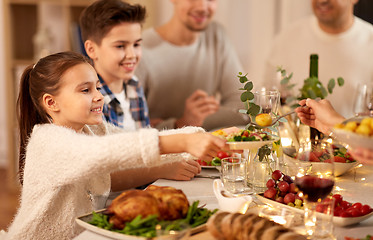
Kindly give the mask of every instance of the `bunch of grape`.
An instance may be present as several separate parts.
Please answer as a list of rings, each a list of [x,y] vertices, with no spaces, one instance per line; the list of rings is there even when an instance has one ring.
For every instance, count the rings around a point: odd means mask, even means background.
[[[272,200],[298,208],[303,209],[303,199],[297,194],[297,190],[292,178],[289,176],[284,174],[279,170],[275,170],[272,174],[272,178],[268,180],[266,184],[267,188],[263,195],[265,197]]]

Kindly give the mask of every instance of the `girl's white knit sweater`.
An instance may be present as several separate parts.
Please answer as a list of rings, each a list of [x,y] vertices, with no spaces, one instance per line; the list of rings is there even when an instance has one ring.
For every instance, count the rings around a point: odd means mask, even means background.
[[[159,132],[154,129],[141,129],[135,132],[127,132],[105,123],[97,126],[86,126],[84,130],[85,134],[80,134],[70,129],[50,124],[36,125],[29,140],[27,148],[24,172],[24,184],[22,190],[21,203],[17,214],[7,234],[6,239],[22,240],[33,239],[41,240],[46,239],[71,239],[83,230],[75,224],[75,217],[92,212],[93,206],[89,193],[96,195],[104,195],[110,191],[110,172],[122,169],[134,168],[142,166],[155,166],[173,160],[182,159],[181,155],[166,156],[161,158],[159,152]],[[188,128],[166,131],[161,134],[180,133],[189,133],[203,130],[199,128]]]

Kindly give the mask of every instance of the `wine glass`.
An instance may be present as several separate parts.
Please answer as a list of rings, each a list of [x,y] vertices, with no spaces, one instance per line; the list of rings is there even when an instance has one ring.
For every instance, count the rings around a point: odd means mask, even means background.
[[[357,93],[355,95],[353,110],[356,116],[372,115],[373,113],[373,86],[370,84],[363,84],[362,86],[357,89]]]
[[[254,92],[254,103],[261,107],[262,111],[262,113],[266,113],[271,114],[272,117],[274,117],[273,114],[278,114],[278,108],[280,104],[280,95],[279,91],[275,90],[268,90],[262,89],[262,90]]]
[[[310,238],[325,239],[332,238],[332,230],[323,228],[320,223],[316,213],[316,206],[330,195],[334,185],[334,165],[333,142],[331,138],[325,138],[323,139],[314,139],[303,141],[300,145],[297,155],[296,166],[296,174],[294,183],[303,196],[305,213],[304,218],[307,236]],[[331,221],[328,226],[332,225]],[[332,212],[330,218],[332,218]]]

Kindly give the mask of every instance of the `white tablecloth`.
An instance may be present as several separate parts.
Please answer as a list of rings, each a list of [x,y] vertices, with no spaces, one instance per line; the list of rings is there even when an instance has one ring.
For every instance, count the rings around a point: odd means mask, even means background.
[[[343,196],[345,200],[353,202],[360,202],[364,204],[368,204],[373,208],[373,167],[369,166],[363,166],[355,169],[336,179],[336,186],[333,193],[339,193]],[[203,178],[195,178],[190,181],[181,181],[159,180],[154,183],[155,185],[164,186],[171,186],[182,190],[188,198],[190,202],[197,200],[199,200],[201,205],[206,203],[206,207],[210,209],[218,208],[217,200],[214,195],[212,185],[213,179]],[[344,240],[344,236],[356,237],[361,238],[369,234],[373,235],[373,217],[372,217],[356,225],[341,228],[336,226],[335,230],[335,234],[338,240]],[[106,240],[111,239],[89,231],[85,231],[78,236],[73,240]],[[215,175],[219,174],[215,169],[204,169],[201,174],[207,175],[205,174]]]

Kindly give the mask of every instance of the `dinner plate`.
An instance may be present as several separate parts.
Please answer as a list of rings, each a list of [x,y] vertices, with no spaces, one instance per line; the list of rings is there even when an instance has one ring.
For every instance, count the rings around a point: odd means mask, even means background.
[[[357,217],[352,217],[346,218],[333,216],[333,222],[335,226],[343,227],[346,226],[356,224],[369,218],[373,216],[373,212],[370,212],[372,213],[363,216]],[[259,200],[264,203],[273,207],[287,208],[288,209],[298,213],[304,214],[304,210],[289,206],[285,204],[279,203],[270,199],[264,197],[262,193],[256,195]],[[315,213],[321,216],[325,215],[322,213],[317,213]]]
[[[344,174],[355,167],[359,164],[358,162],[342,163],[338,162],[334,162],[334,175],[338,177]],[[307,165],[311,164],[314,170],[315,169],[323,169],[323,165],[329,163],[317,162],[306,162],[303,164]],[[286,154],[284,154],[285,162],[292,163],[295,161],[299,161],[294,158],[293,158]]]
[[[202,166],[201,164],[201,168],[204,169],[216,169],[216,166]]]
[[[90,231],[101,235],[107,237],[114,239],[123,240],[149,240],[149,238],[143,237],[124,234],[104,229],[88,223],[91,221],[93,215],[92,214],[87,214],[79,217],[75,219],[77,224],[82,227]],[[206,230],[206,224],[204,224],[197,227],[191,229],[190,234],[193,235]],[[151,239],[158,240],[174,240],[177,235],[178,234],[174,235],[169,235],[158,237],[153,238]],[[100,213],[106,210],[104,209],[95,212]]]
[[[227,143],[230,147],[231,150],[238,150],[253,149],[257,149],[263,146],[268,144],[272,144],[274,142],[279,140],[279,137],[272,137],[272,139],[271,140],[261,141],[251,141],[233,142],[227,142]]]

